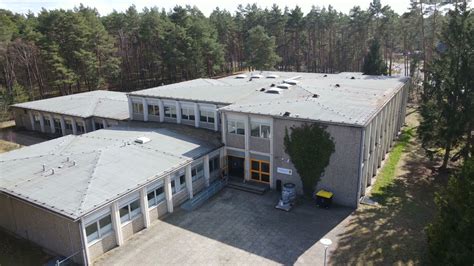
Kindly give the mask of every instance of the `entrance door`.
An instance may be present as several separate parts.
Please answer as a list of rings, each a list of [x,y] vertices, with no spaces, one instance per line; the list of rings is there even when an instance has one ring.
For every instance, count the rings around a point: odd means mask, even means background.
[[[251,180],[269,184],[270,180],[270,165],[268,161],[258,160],[251,159]]]
[[[227,156],[228,162],[228,170],[229,176],[233,177],[244,178],[244,158],[231,156]]]

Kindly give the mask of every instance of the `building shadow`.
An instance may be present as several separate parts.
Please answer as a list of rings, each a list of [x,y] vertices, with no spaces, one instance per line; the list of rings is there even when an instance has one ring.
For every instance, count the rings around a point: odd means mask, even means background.
[[[201,207],[193,211],[189,212],[180,209],[165,219],[165,222],[200,235],[279,263],[287,265],[294,264],[303,253],[316,244],[319,240],[353,212],[351,208],[336,206],[328,210],[317,208],[313,202],[303,200],[289,212],[278,210],[274,208],[279,198],[279,193],[272,191],[268,192],[264,195],[258,195],[229,188],[225,188],[222,192]]]

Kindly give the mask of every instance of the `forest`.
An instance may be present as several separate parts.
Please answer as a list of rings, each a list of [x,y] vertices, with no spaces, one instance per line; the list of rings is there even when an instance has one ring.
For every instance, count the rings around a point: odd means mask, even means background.
[[[413,1],[410,10],[399,16],[388,5],[382,6],[379,0],[375,0],[365,9],[355,5],[347,15],[339,12],[330,6],[321,8],[315,7],[305,15],[299,7],[292,9],[275,6],[263,9],[256,5],[239,6],[234,13],[216,8],[208,18],[196,7],[178,6],[168,11],[157,8],[146,8],[140,11],[131,5],[125,12],[113,12],[102,17],[96,9],[81,5],[71,10],[43,10],[37,14],[15,14],[7,10],[0,10],[0,89],[2,100],[3,119],[7,118],[6,107],[12,103],[99,89],[130,91],[202,77],[214,77],[252,68],[331,73],[345,71],[361,71],[367,51],[373,41],[377,42],[387,68],[387,74],[392,74],[392,62],[397,61],[405,65],[406,72],[422,58],[429,62],[437,41],[437,33],[445,16],[440,10],[443,4],[425,4],[421,1]]]

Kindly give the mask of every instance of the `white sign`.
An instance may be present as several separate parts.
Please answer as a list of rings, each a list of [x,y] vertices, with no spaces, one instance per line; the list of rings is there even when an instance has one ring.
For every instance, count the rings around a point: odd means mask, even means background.
[[[291,175],[292,175],[292,170],[287,168],[277,167],[277,172],[282,174]]]

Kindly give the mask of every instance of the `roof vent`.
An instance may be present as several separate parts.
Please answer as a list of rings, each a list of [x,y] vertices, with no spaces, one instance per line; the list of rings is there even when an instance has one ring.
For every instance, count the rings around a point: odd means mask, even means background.
[[[352,75],[351,79],[355,79],[354,75],[353,77]]]
[[[326,74],[322,77],[327,77],[327,74]]]
[[[266,90],[266,93],[273,94],[279,94],[283,91],[280,89],[276,88],[273,88]]]
[[[284,84],[285,83],[292,85],[297,85],[295,84],[299,83],[299,81],[292,79],[288,79],[284,80]]]
[[[247,77],[248,76],[244,74],[240,74],[234,77],[237,79],[243,79]]]
[[[251,77],[251,78],[256,79],[262,78],[265,76],[258,74],[253,74]]]
[[[335,84],[335,87],[338,88],[341,86],[339,84]]]
[[[291,113],[287,111],[283,114],[283,116],[288,117],[289,117]]]
[[[136,143],[143,144],[147,143],[151,141],[152,140],[146,137],[139,137],[135,139],[134,142]]]
[[[277,88],[284,89],[288,89],[292,86],[289,84],[282,83],[282,84],[277,85]]]
[[[267,78],[272,79],[278,78],[279,76],[275,74],[271,74],[267,76]]]
[[[260,91],[260,92],[264,92],[266,89],[265,88],[261,88]]]
[[[313,94],[312,98],[319,98],[319,95],[317,94]]]

